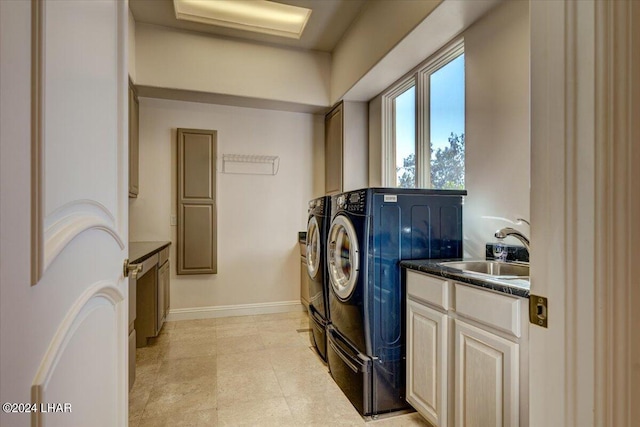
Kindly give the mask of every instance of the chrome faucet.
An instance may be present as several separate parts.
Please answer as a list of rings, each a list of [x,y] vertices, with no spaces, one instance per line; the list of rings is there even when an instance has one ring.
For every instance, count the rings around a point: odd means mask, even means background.
[[[505,227],[495,232],[495,237],[501,240],[509,236],[513,236],[519,240],[523,243],[528,253],[530,250],[530,242],[528,238],[523,234],[519,231],[513,228],[509,227]]]

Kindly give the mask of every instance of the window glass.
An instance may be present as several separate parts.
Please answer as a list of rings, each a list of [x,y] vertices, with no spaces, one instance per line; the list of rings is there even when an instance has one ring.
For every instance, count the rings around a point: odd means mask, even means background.
[[[415,164],[416,142],[415,98],[415,86],[413,86],[394,99],[395,158],[396,166],[396,186],[404,188],[415,188]]]
[[[382,185],[409,188],[464,189],[465,181],[465,70],[464,41],[460,39],[441,49],[438,53],[427,59],[413,71],[401,79],[382,94]]]
[[[464,53],[430,75],[429,93],[430,91],[429,119],[430,127],[429,131],[430,139],[430,171],[431,187],[441,189],[463,189],[465,172],[465,100]]]

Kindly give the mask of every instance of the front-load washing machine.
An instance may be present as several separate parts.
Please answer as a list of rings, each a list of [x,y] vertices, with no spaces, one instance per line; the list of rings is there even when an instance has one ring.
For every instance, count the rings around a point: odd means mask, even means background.
[[[309,201],[306,251],[307,269],[309,277],[309,313],[311,334],[310,335],[311,342],[323,360],[326,361],[326,327],[330,320],[328,302],[328,282],[325,247],[330,218],[330,196],[325,196]]]
[[[330,282],[329,303],[331,323],[327,328],[328,349],[327,354],[329,369],[336,382],[362,415],[373,415],[405,408],[405,290],[401,275],[400,260],[455,258],[462,258],[462,202],[466,191],[369,188],[340,194],[332,197],[332,220],[328,235],[327,259]]]

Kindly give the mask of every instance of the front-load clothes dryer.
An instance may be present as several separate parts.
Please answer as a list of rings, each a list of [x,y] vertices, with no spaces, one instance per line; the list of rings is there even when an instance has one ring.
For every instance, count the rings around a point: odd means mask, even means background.
[[[309,277],[309,313],[311,334],[310,335],[311,342],[323,360],[326,361],[326,327],[329,322],[328,291],[328,281],[326,261],[326,241],[330,218],[330,196],[325,196],[309,201],[306,255],[308,273]]]
[[[328,235],[327,258],[330,283],[329,304],[331,323],[327,328],[328,349],[327,354],[329,369],[336,382],[362,415],[374,415],[405,408],[405,290],[401,275],[400,260],[455,258],[462,258],[462,204],[465,191],[370,188],[332,196],[332,220]]]

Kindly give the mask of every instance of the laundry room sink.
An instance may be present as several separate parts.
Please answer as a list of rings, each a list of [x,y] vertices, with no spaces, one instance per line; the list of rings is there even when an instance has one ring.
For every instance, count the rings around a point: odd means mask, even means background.
[[[455,261],[453,262],[443,262],[441,265],[471,273],[476,273],[498,277],[504,277],[508,276],[513,277],[529,277],[529,265],[524,263],[489,261]]]

